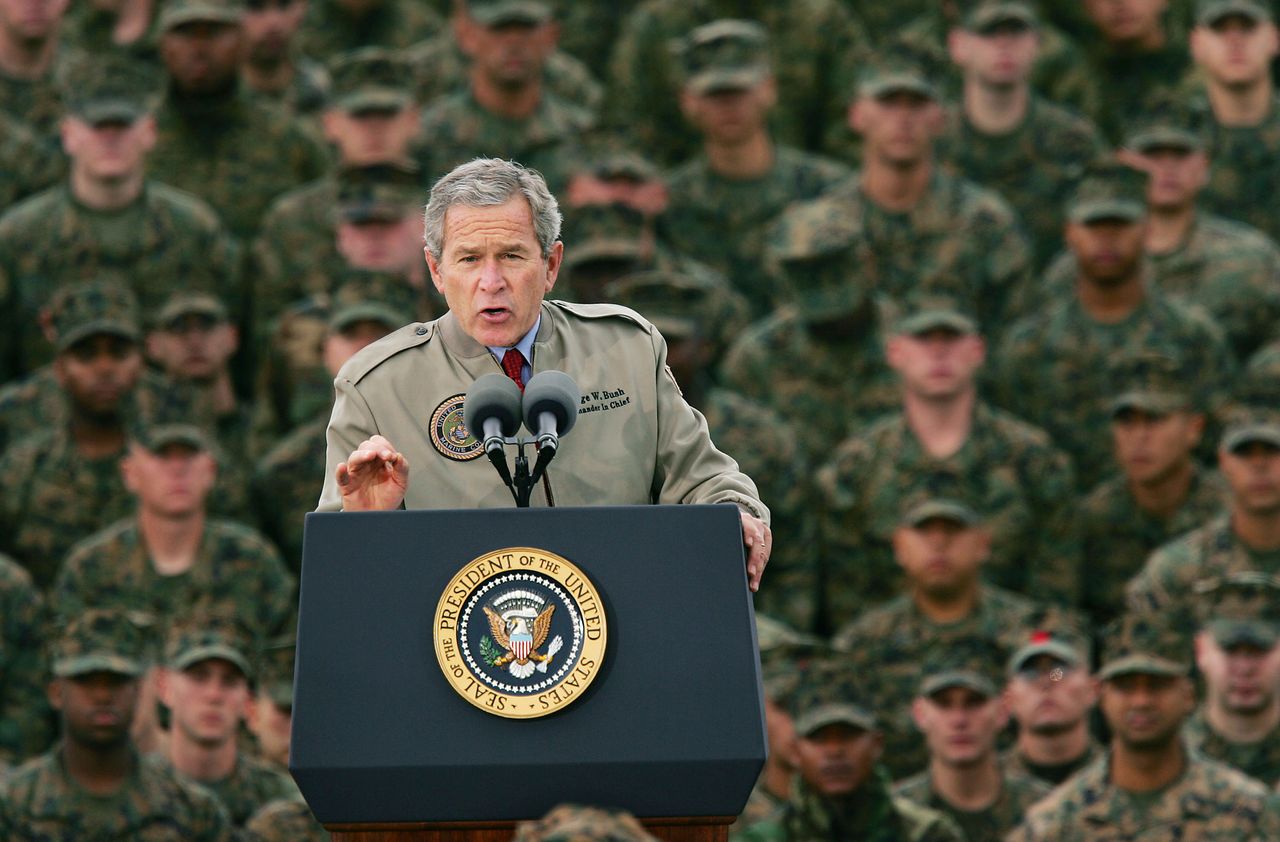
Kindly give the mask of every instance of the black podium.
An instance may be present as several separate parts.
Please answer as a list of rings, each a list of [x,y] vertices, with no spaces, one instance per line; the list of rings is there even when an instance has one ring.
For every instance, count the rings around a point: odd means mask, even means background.
[[[716,505],[308,514],[301,581],[291,770],[316,817],[340,840],[504,839],[516,821],[536,818],[563,801],[623,808],[639,816],[660,838],[724,839],[726,825],[741,811],[763,763],[766,749],[758,653],[736,506]],[[469,562],[500,550],[524,547],[547,551],[575,564],[598,592],[607,622],[607,641],[598,673],[578,698],[542,718],[512,719],[488,713],[453,689],[437,661],[435,617],[441,596]]]

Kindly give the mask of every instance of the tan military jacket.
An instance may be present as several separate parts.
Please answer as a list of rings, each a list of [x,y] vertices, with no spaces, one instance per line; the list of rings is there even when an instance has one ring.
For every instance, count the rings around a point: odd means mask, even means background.
[[[666,363],[666,342],[652,325],[630,309],[612,305],[544,301],[531,362],[534,373],[559,368],[574,378],[582,394],[576,425],[563,440],[548,473],[552,503],[559,506],[730,502],[766,520],[770,517],[752,481],[738,470],[736,462],[713,446],[703,417],[685,402]],[[346,363],[335,380],[336,400],[327,433],[327,461],[319,511],[336,511],[342,507],[334,470],[364,440],[376,433],[386,437],[407,459],[410,473],[405,508],[511,507],[514,501],[474,437],[459,427],[463,396],[481,375],[503,371],[488,349],[466,334],[451,313],[432,322],[410,325],[367,347]],[[533,506],[548,506],[547,484],[540,484],[533,494]],[[531,464],[536,454],[528,447]]]

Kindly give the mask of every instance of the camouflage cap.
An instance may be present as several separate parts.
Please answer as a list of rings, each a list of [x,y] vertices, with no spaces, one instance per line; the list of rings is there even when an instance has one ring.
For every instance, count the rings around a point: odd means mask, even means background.
[[[330,65],[332,106],[352,114],[399,111],[413,103],[411,87],[412,65],[401,53],[378,47],[367,47],[340,56]]]
[[[239,25],[244,18],[245,8],[244,0],[165,0],[158,17],[158,27],[161,32],[167,32],[182,25],[198,22],[222,23],[232,25]]]
[[[899,306],[900,314],[894,321],[893,332],[898,335],[919,336],[935,330],[949,330],[960,335],[977,335],[979,331],[976,318],[952,298],[933,296],[914,296]]]
[[[220,298],[211,293],[199,291],[177,291],[170,296],[155,314],[154,323],[162,327],[170,326],[185,316],[194,315],[208,316],[218,322],[225,322],[229,320],[229,311]]]
[[[247,678],[252,679],[254,674],[250,661],[249,654],[254,651],[252,635],[234,618],[217,614],[198,613],[179,620],[171,627],[166,637],[164,655],[166,666],[174,670],[185,670],[202,661],[213,659],[219,659],[231,663]]]
[[[1067,202],[1066,211],[1068,220],[1073,223],[1086,224],[1114,220],[1136,223],[1147,215],[1146,198],[1147,175],[1135,169],[1112,161],[1103,161],[1089,166]]]
[[[329,329],[339,332],[358,322],[371,321],[385,325],[389,332],[409,323],[414,318],[413,294],[405,282],[396,283],[394,278],[382,273],[367,271],[353,270],[344,274],[341,282],[331,296],[330,304]]]
[[[1258,571],[1241,571],[1207,583],[1197,589],[1202,598],[1209,602],[1208,619],[1205,628],[1222,648],[1227,648],[1240,645],[1250,645],[1262,649],[1270,649],[1280,642],[1280,578]]]
[[[554,16],[554,9],[551,3],[532,0],[466,0],[467,11],[475,21],[486,27],[496,27],[513,24],[535,26],[550,22]]]
[[[719,311],[712,300],[715,291],[707,284],[680,272],[671,270],[651,270],[629,274],[605,286],[605,300],[634,309],[655,325],[664,336],[678,338],[708,335],[711,320]]]
[[[940,98],[939,92],[920,58],[903,52],[875,56],[867,61],[857,76],[857,97],[862,98],[873,98],[877,99],[904,92],[935,100]]]
[[[969,689],[987,699],[996,697],[999,691],[992,680],[979,671],[966,669],[945,669],[926,673],[920,685],[918,693],[920,697],[927,698],[947,689],[958,687]]]
[[[337,216],[340,221],[354,223],[377,221],[395,222],[419,213],[423,204],[423,191],[419,169],[411,161],[342,168],[337,175],[338,189]]]
[[[939,519],[954,522],[966,527],[977,526],[981,521],[981,515],[971,507],[958,499],[939,497],[926,493],[907,496],[902,512],[900,524],[912,528],[918,528],[930,520]]]
[[[139,677],[147,670],[152,650],[152,627],[155,619],[146,613],[101,609],[88,609],[72,618],[55,637],[50,646],[52,674],[58,677],[71,677],[96,672],[109,672],[132,677]]]
[[[1028,641],[1014,652],[1007,665],[1007,672],[1010,677],[1014,676],[1032,659],[1042,656],[1049,656],[1060,661],[1065,665],[1072,667],[1080,666],[1085,660],[1085,654],[1077,645],[1050,631],[1036,630],[1031,635]]]
[[[766,697],[787,707],[797,687],[805,664],[814,657],[819,657],[826,653],[827,647],[819,638],[798,631],[770,616],[757,612],[755,617],[763,680]]]
[[[142,425],[132,430],[131,439],[150,452],[157,453],[167,447],[174,445],[186,446],[197,452],[214,452],[213,441],[209,434],[199,426],[189,423],[159,423],[155,424]]]
[[[621,810],[565,804],[554,808],[541,819],[534,822],[522,822],[516,826],[513,842],[657,842],[657,838],[648,833],[643,826],[632,814]]]
[[[1270,406],[1280,406],[1280,343],[1272,343],[1256,353],[1249,360],[1233,391],[1233,399],[1247,405]]]
[[[1221,449],[1233,453],[1248,444],[1255,443],[1264,443],[1280,449],[1280,409],[1246,405],[1237,405],[1227,415],[1228,420],[1222,436]]]
[[[631,150],[610,147],[587,153],[583,170],[603,180],[619,180],[623,179],[639,183],[658,181],[663,177],[657,165],[642,155]]]
[[[1111,403],[1112,417],[1129,410],[1137,410],[1157,416],[1163,416],[1192,408],[1193,397],[1189,389],[1189,383],[1177,360],[1165,354],[1150,352],[1125,357],[1117,363],[1115,382],[1118,393]]]
[[[1020,0],[976,0],[962,17],[962,25],[968,31],[985,34],[1003,25],[1011,24],[1022,25],[1028,28],[1036,28],[1040,23],[1033,4]]]
[[[102,279],[63,287],[55,295],[50,304],[50,311],[55,338],[55,348],[60,354],[85,338],[100,334],[117,335],[136,342],[141,338],[139,309],[136,297],[128,287],[112,279]]]
[[[800,676],[791,700],[791,712],[794,719],[796,733],[803,737],[811,736],[824,727],[834,724],[844,724],[870,731],[878,728],[877,720],[871,709],[871,697],[846,665],[833,660],[813,662],[806,667]]]
[[[706,95],[721,91],[742,90],[754,87],[771,76],[768,31],[754,20],[722,19],[696,27],[681,44],[681,55],[685,84],[694,94]]]
[[[100,53],[82,53],[74,55],[61,67],[57,77],[62,91],[62,99],[68,113],[91,125],[130,124],[154,110],[160,91],[154,74],[148,73],[137,61],[129,60],[114,52]]]
[[[1206,144],[1198,116],[1188,107],[1183,99],[1168,95],[1158,95],[1148,102],[1141,113],[1132,119],[1126,126],[1122,147],[1141,153],[1145,153],[1158,149],[1174,149],[1190,151],[1204,149]]]
[[[1104,647],[1101,668],[1097,676],[1105,681],[1125,674],[1139,674],[1173,676],[1188,676],[1191,668],[1190,660],[1191,646],[1163,617],[1142,613],[1131,613],[1112,623],[1104,633]]]
[[[1224,18],[1231,16],[1241,16],[1255,22],[1269,21],[1273,19],[1272,11],[1264,0],[1197,0],[1195,7],[1196,21],[1198,25],[1211,26]]]
[[[257,690],[281,708],[291,708],[293,704],[293,691],[296,653],[296,639],[292,636],[279,638],[266,642],[259,650],[257,664],[258,683]]]

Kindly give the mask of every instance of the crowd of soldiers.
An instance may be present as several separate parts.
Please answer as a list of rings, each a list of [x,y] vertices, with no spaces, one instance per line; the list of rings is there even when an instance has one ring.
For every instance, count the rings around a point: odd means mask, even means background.
[[[564,213],[565,261],[552,298],[629,305],[662,330],[672,372],[717,442],[756,482],[773,515],[774,555],[756,602],[771,756],[734,832],[743,840],[1280,840],[1280,501],[1280,39],[1273,0],[241,0],[0,0],[0,476],[0,839],[326,839],[286,772],[303,518],[319,498],[334,374],[357,351],[398,328],[446,312],[422,257],[421,205],[434,180],[476,156],[513,159],[543,172]],[[622,816],[569,813],[523,829],[519,838],[648,837]]]

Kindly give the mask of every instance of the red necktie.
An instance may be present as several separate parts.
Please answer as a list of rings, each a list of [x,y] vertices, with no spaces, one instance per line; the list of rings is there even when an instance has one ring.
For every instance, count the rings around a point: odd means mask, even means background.
[[[505,351],[502,361],[502,367],[504,371],[516,384],[523,393],[525,386],[522,376],[522,370],[524,363],[524,358],[521,352],[517,348],[512,348]]]

